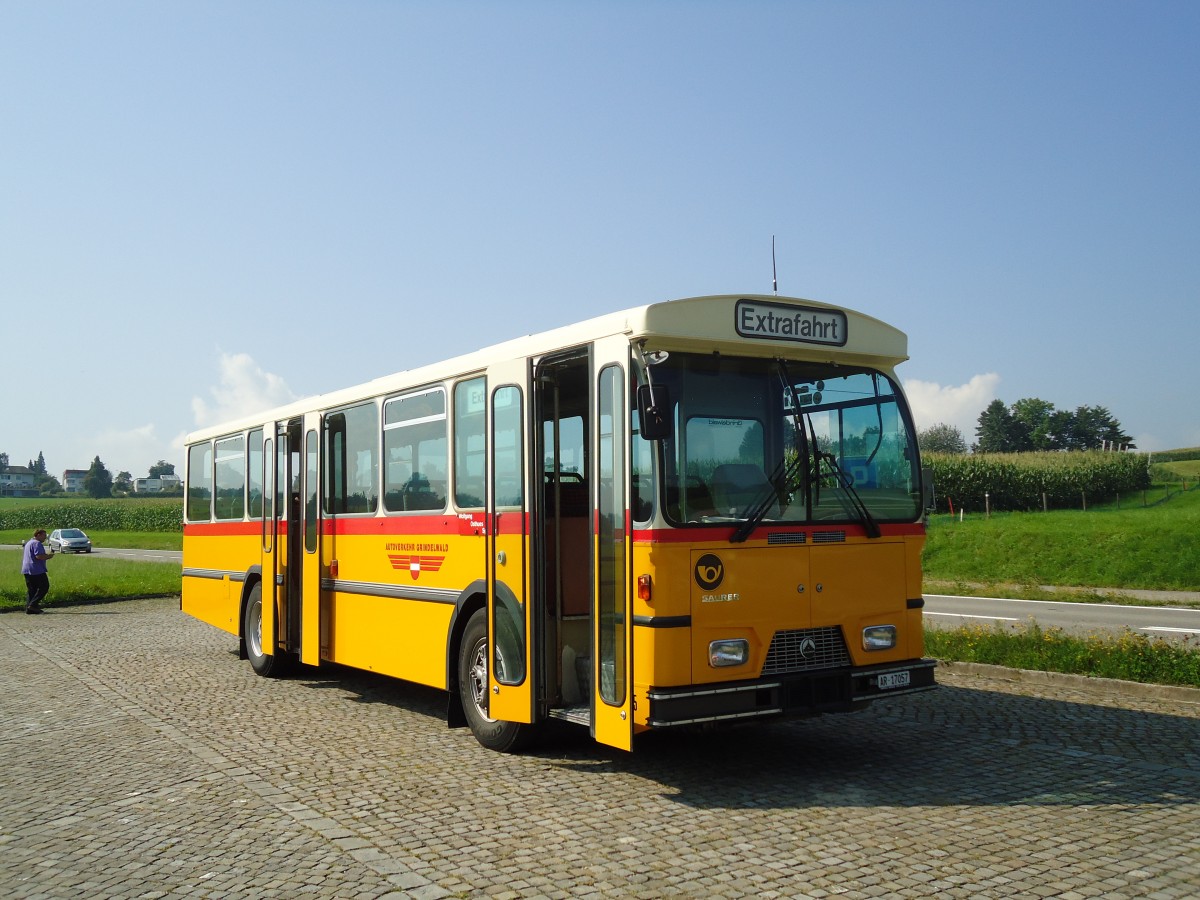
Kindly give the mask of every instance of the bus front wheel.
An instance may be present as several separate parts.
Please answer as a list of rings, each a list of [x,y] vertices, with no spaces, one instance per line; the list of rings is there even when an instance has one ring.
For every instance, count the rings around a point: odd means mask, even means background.
[[[243,614],[243,626],[242,633],[247,657],[256,673],[265,677],[277,677],[284,674],[285,661],[278,651],[277,643],[272,633],[268,646],[276,652],[269,654],[264,652],[261,581],[254,585],[246,602]]]
[[[461,702],[467,721],[476,739],[486,748],[500,752],[515,752],[527,745],[532,737],[532,726],[492,719],[489,714],[488,691],[488,676],[489,654],[486,609],[479,609],[471,616],[462,637],[458,663],[458,688]]]

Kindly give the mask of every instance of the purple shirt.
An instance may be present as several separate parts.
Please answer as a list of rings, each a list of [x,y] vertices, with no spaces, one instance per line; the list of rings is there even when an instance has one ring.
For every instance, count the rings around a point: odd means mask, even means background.
[[[24,544],[21,573],[29,575],[47,574],[47,568],[45,560],[38,560],[36,556],[47,555],[44,545],[38,539],[31,539]]]

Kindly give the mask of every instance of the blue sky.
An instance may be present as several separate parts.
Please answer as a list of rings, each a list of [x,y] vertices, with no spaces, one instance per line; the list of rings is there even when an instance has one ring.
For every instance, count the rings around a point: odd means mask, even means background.
[[[1149,450],[1200,445],[1196,366],[1200,246],[1200,4],[1188,2],[479,2],[0,2],[0,301],[4,367],[0,449],[19,465],[43,451],[50,472],[87,467],[97,454],[111,471],[142,475],[160,457],[182,467],[181,434],[243,411],[333,389],[607,311],[708,293],[771,292],[771,236],[776,240],[780,293],[852,306],[906,330],[911,359],[900,368],[921,427],[946,421],[972,441],[977,417],[990,401],[1039,397],[1062,409],[1102,404]]]

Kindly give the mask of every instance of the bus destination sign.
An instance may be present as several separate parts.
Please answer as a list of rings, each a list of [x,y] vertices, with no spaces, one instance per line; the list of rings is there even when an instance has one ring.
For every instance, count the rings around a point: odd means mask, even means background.
[[[828,309],[821,309],[755,300],[741,299],[735,305],[735,327],[738,335],[745,338],[781,340],[836,346],[845,346],[847,339],[847,320],[843,311]]]

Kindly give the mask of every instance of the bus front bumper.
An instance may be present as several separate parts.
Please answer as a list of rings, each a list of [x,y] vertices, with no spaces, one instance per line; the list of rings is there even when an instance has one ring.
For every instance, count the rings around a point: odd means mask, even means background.
[[[649,702],[648,726],[660,727],[743,720],[774,716],[809,716],[860,709],[875,699],[929,690],[937,686],[934,679],[935,659],[925,659],[851,669],[844,668],[783,675],[756,680],[679,688],[651,688],[647,694]]]

